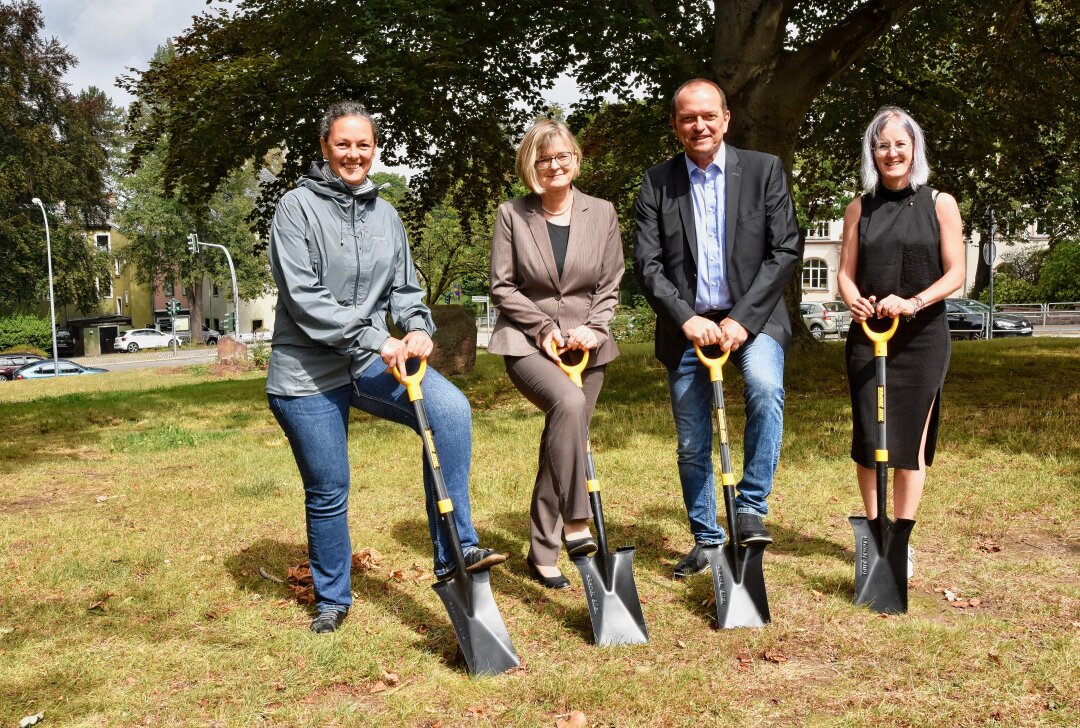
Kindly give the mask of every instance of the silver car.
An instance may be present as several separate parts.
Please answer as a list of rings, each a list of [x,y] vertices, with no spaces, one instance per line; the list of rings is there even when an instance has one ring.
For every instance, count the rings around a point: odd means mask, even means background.
[[[845,338],[851,325],[851,317],[848,307],[841,300],[831,302],[804,302],[800,304],[800,311],[805,324],[814,338],[820,340],[827,336],[835,335],[839,338]]]

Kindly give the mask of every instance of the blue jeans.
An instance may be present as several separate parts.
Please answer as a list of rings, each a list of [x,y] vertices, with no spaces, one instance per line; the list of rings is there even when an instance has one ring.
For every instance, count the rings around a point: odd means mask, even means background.
[[[352,602],[350,585],[351,547],[347,517],[350,476],[347,447],[349,405],[378,417],[400,423],[419,432],[414,410],[403,387],[378,362],[366,369],[354,383],[320,394],[292,397],[268,394],[269,405],[290,442],[304,486],[308,549],[318,611],[348,609]],[[471,458],[471,408],[466,398],[455,386],[429,367],[422,383],[425,404],[463,549],[467,551],[477,546],[478,538],[472,523],[468,487]],[[427,515],[435,553],[434,570],[439,577],[453,570],[455,561],[448,532],[437,511],[433,477],[425,461],[424,484]]]
[[[743,377],[746,418],[743,477],[737,484],[736,510],[741,513],[767,514],[767,502],[778,463],[782,437],[784,397],[783,374],[785,354],[782,347],[765,333],[748,339],[728,360],[739,367]],[[667,374],[676,429],[679,474],[691,531],[698,545],[719,544],[725,540],[725,532],[717,523],[717,505],[712,458],[713,446],[713,395],[707,369],[698,361],[693,345],[689,344],[677,368]]]

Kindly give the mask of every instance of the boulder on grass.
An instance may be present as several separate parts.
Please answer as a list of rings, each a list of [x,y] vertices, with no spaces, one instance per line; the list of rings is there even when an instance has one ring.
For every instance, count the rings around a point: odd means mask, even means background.
[[[446,376],[471,372],[475,365],[477,332],[473,313],[464,307],[455,305],[436,305],[431,307],[432,314],[437,330],[433,338],[435,345],[433,353],[428,364]]]
[[[219,339],[217,345],[217,355],[219,363],[236,364],[247,364],[250,358],[249,352],[249,348],[246,343],[240,341],[230,336],[224,336]]]

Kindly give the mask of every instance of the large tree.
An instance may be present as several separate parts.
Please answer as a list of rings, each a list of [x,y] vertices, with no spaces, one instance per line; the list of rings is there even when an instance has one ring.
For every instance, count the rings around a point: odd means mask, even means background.
[[[169,102],[149,109],[146,142],[172,131],[166,157],[172,180],[189,196],[204,197],[242,160],[282,144],[289,152],[282,180],[295,179],[314,151],[318,112],[336,97],[364,99],[382,124],[384,157],[422,169],[417,186],[429,208],[452,194],[454,207],[467,216],[482,213],[490,199],[508,195],[513,142],[558,74],[573,75],[587,97],[569,121],[583,132],[589,163],[581,184],[626,208],[644,168],[671,152],[673,141],[667,125],[671,90],[688,77],[702,76],[715,80],[726,90],[733,117],[727,137],[735,144],[777,154],[798,178],[797,198],[814,212],[836,210],[852,177],[851,149],[879,99],[907,105],[921,88],[905,82],[915,76],[941,93],[924,94],[927,110],[940,103],[939,115],[950,115],[956,174],[980,175],[991,148],[1008,156],[1013,139],[973,110],[992,92],[1001,93],[989,107],[994,110],[1040,103],[1037,62],[1049,63],[1068,91],[1056,106],[1075,103],[1074,51],[1067,46],[1076,3],[1070,0],[762,0],[686,4],[681,0],[612,0],[602,3],[429,0],[241,0],[234,10],[202,15],[179,40],[175,62],[153,65],[128,84],[139,97]],[[964,156],[964,134],[979,125],[979,149]],[[801,139],[819,152],[795,161]],[[792,281],[788,305],[797,304],[798,281]],[[1043,177],[1024,174],[1025,190]],[[1009,169],[1020,169],[1029,155],[1019,155]],[[1053,141],[1052,129],[1039,138]],[[281,188],[265,190],[272,199]]]
[[[55,38],[45,39],[40,8],[32,1],[0,2],[0,257],[0,308],[34,308],[47,294],[46,238],[40,210],[30,201],[38,196],[47,206],[50,222],[56,303],[86,310],[96,308],[99,298],[95,280],[108,274],[108,262],[87,244],[86,227],[105,222],[107,159],[120,119],[110,101],[94,87],[75,96],[62,81],[63,74],[77,62]]]

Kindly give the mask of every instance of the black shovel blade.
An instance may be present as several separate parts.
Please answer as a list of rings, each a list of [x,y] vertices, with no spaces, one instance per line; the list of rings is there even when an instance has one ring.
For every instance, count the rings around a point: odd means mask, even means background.
[[[598,552],[593,556],[580,556],[572,559],[582,578],[595,641],[598,646],[645,644],[649,640],[633,573],[634,546],[620,547],[615,553]]]
[[[898,519],[882,529],[879,519],[869,520],[864,517],[849,517],[855,536],[856,559],[855,564],[855,604],[867,606],[878,613],[891,614],[906,613],[908,606],[907,562],[909,539],[915,520]]]
[[[762,560],[766,545],[758,543],[739,546],[740,556],[737,570],[734,555],[735,546],[729,541],[722,547],[714,545],[701,547],[712,567],[717,615],[717,628],[762,627],[771,621],[762,567]]]
[[[433,588],[442,600],[448,612],[470,675],[497,675],[518,666],[519,661],[490,588],[489,572],[481,571],[471,574],[463,573],[459,570],[454,577],[434,584]]]

